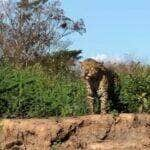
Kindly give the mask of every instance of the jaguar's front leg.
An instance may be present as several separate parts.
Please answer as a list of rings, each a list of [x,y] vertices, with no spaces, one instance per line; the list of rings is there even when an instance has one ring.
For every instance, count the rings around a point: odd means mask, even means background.
[[[108,80],[106,76],[105,75],[101,78],[103,79],[100,81],[98,92],[100,102],[101,106],[100,105],[100,110],[102,114],[106,114],[108,110]]]
[[[93,89],[92,91],[91,85],[89,81],[86,81],[87,95],[87,99],[88,111],[89,109],[90,114],[94,114],[94,98]]]

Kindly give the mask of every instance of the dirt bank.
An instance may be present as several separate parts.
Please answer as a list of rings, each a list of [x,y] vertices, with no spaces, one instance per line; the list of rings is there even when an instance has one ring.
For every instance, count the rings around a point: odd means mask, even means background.
[[[65,150],[111,150],[150,150],[150,115],[146,114],[121,114],[115,117],[111,115],[91,115],[79,117],[61,118],[37,119],[5,119],[0,121],[0,149],[23,150],[48,150],[52,149]]]

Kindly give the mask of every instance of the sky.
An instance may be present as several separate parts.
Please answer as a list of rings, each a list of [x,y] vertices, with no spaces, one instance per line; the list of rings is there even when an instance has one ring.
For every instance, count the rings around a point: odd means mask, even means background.
[[[150,0],[108,0],[62,0],[62,5],[67,15],[75,20],[81,18],[84,20],[86,26],[87,32],[83,36],[76,34],[69,37],[73,42],[71,48],[75,49],[79,49],[83,50],[83,54],[84,58],[90,57],[104,59],[115,59],[117,60],[129,58],[139,59],[144,62],[150,63]]]
[[[68,37],[74,43],[69,47],[72,49],[80,49],[84,51],[82,55],[84,59],[90,57],[97,59],[104,60],[113,60],[118,61],[134,59],[139,60],[145,63],[150,63],[150,0],[59,0],[62,2],[62,6],[66,13],[66,15],[76,20],[82,18],[85,23],[87,32],[84,34],[82,36],[76,33]],[[6,0],[0,0],[1,1],[8,1]]]

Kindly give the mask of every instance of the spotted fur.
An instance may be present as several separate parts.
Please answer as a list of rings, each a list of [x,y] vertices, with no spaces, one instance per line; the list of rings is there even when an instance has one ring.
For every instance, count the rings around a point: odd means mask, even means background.
[[[108,95],[109,81],[108,72],[107,68],[104,67],[103,63],[98,62],[93,59],[87,59],[82,62],[81,63],[82,77],[83,77],[86,84],[87,92],[87,101],[90,113],[94,113],[94,105],[93,107],[94,99],[97,97],[100,101],[101,105],[100,108],[100,112],[102,113],[106,113],[108,110]]]

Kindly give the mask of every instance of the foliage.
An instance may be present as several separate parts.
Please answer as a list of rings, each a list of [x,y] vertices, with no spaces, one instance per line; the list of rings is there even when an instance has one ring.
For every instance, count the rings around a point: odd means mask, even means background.
[[[127,108],[123,111],[130,112],[150,112],[150,66],[145,66],[141,64],[137,63],[133,63],[131,64],[130,65],[130,73],[120,73],[121,85],[121,89],[120,98],[122,102],[125,106]]]
[[[23,69],[18,70],[14,68],[7,64],[1,64],[0,69],[0,115],[3,117],[35,117],[58,116],[63,116],[78,115],[85,114],[87,110],[86,111],[85,94],[85,89],[83,83],[75,76],[69,73],[64,76],[60,75],[54,76],[49,75],[44,72],[39,64],[34,65],[34,66]]]
[[[54,0],[55,1],[41,0],[36,1],[20,0],[19,2],[11,3],[4,3],[7,4],[2,6],[4,14],[0,14],[0,51],[1,49],[0,59],[2,54],[6,62],[2,60],[0,63],[0,116],[7,117],[44,117],[53,115],[57,116],[80,115],[86,113],[85,92],[86,94],[84,85],[81,81],[73,68],[75,61],[79,59],[80,57],[81,50],[67,51],[68,41],[64,38],[75,32],[82,34],[85,32],[85,27],[82,19],[75,21],[65,15],[64,11],[61,7],[60,1]]]
[[[25,0],[20,0],[19,2],[11,3],[7,3],[7,5],[3,6],[4,10],[3,9],[4,14],[1,18],[0,27],[1,32],[0,33],[0,49],[3,49],[3,53],[10,61],[16,65],[24,65],[28,66],[28,63],[32,60],[38,55],[44,55],[48,53],[62,49],[67,49],[69,42],[64,38],[75,32],[82,34],[85,32],[85,28],[84,23],[82,19],[75,21],[65,15],[64,11],[61,7],[60,1],[56,0],[52,1],[44,0],[33,1]]]
[[[27,0],[20,0],[19,2],[11,3],[5,3],[5,6],[0,7],[0,9],[4,8],[0,14],[0,59],[3,54],[5,61],[0,61],[0,116],[5,117],[35,117],[60,116],[81,115],[87,113],[86,101],[85,103],[86,96],[85,87],[79,76],[78,72],[73,68],[76,60],[80,59],[81,50],[66,51],[69,44],[65,37],[75,32],[82,34],[86,31],[84,23],[82,19],[75,21],[68,17],[66,15],[64,11],[61,7],[60,1],[56,0],[52,1],[46,0],[31,1]],[[106,64],[107,67],[110,67],[110,79],[115,79],[118,81],[112,80],[109,88],[110,112],[116,114],[119,112],[146,112],[150,113],[150,66],[134,62],[122,63]]]
[[[50,54],[48,54],[44,56],[38,55],[40,56],[36,56],[36,60],[35,58],[32,62],[29,63],[34,64],[37,62],[39,62],[42,66],[43,69],[47,72],[51,74],[58,75],[56,74],[60,74],[60,73],[65,75],[67,73],[71,71],[73,72],[73,69],[72,69],[75,65],[76,61],[80,59],[81,57],[80,55],[82,51],[80,50],[63,50],[55,52],[54,52]]]
[[[0,117],[37,117],[60,116],[65,116],[82,115],[87,113],[86,100],[86,91],[85,86],[77,75],[74,71],[67,71],[66,70],[64,74],[61,69],[55,74],[49,72],[45,72],[43,67],[38,63],[32,66],[21,69],[17,69],[13,67],[8,63],[4,62],[0,62]],[[128,65],[130,72],[124,71],[118,71],[118,78],[120,78],[120,84],[116,84],[112,87],[115,93],[111,97],[111,108],[110,112],[115,113],[115,114],[121,111],[124,112],[150,112],[150,67],[148,66],[135,63]]]

